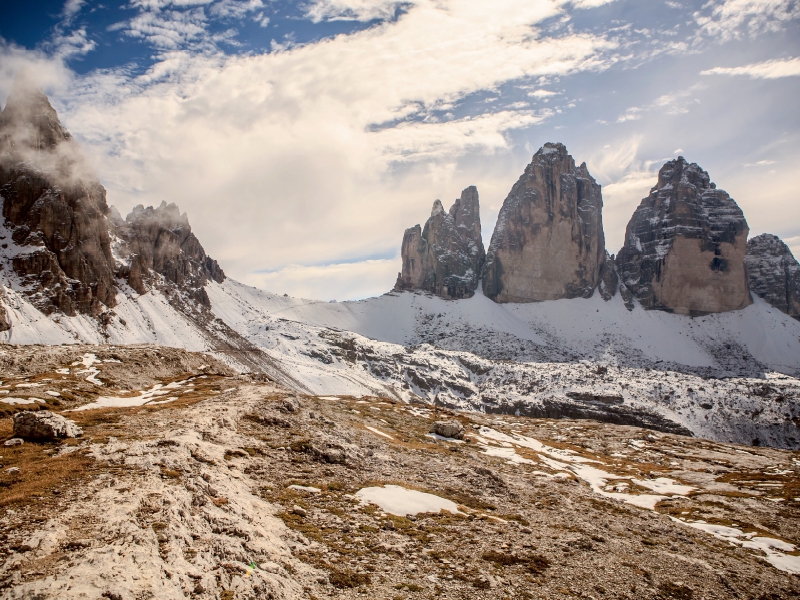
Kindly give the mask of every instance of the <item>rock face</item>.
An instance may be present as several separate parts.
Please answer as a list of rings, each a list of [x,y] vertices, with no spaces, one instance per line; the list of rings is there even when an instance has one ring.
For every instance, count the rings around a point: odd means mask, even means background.
[[[210,280],[223,282],[225,275],[215,260],[208,257],[190,227],[187,218],[175,205],[163,203],[157,208],[139,206],[124,220],[106,204],[106,193],[73,138],[64,128],[47,98],[26,73],[20,73],[5,108],[0,114],[0,199],[10,240],[2,233],[5,250],[11,242],[14,246],[5,253],[25,292],[44,314],[60,311],[71,316],[81,313],[99,316],[101,321],[111,313],[106,311],[115,306],[119,278],[126,280],[140,294],[162,281],[174,284],[183,297],[211,306],[203,286]],[[3,309],[0,315],[0,331],[7,330],[10,326]],[[115,240],[112,253],[111,237]]]
[[[750,289],[774,307],[794,318],[800,320],[800,266],[787,245],[775,235],[763,234],[748,240],[745,261],[748,272]]]
[[[600,282],[598,286],[598,290],[601,296],[605,301],[609,301],[616,293],[619,286],[619,280],[613,255],[610,255],[606,250],[605,255],[605,259],[601,267],[600,276]]]
[[[602,199],[600,186],[590,175],[585,163],[577,167],[563,144],[547,143],[539,150],[512,189],[501,208],[487,255],[483,278],[483,293],[498,302],[529,302],[591,296],[599,282],[600,270],[605,258],[605,244],[602,221]]]
[[[14,415],[13,424],[13,435],[23,439],[45,441],[68,438],[80,437],[83,432],[74,422],[50,411],[24,411]]]
[[[430,217],[422,230],[419,224],[405,231],[402,246],[402,271],[399,275],[394,290],[424,290],[449,299],[471,297],[477,287],[485,257],[485,253],[481,235],[478,190],[473,186],[466,188],[447,213],[439,200],[435,200]]]
[[[109,219],[113,233],[121,242],[114,249],[120,263],[119,276],[125,278],[134,290],[141,294],[157,283],[157,273],[178,286],[206,306],[211,306],[203,286],[211,279],[220,283],[226,278],[217,262],[208,256],[192,231],[186,213],[181,214],[176,205],[163,202],[158,208],[138,206],[123,221],[115,210],[111,211]]]
[[[13,266],[36,305],[47,315],[57,309],[69,315],[79,312],[96,315],[115,305],[114,262],[111,255],[105,215],[107,211],[106,192],[82,155],[75,141],[59,122],[58,116],[46,97],[26,73],[20,73],[0,117],[0,195],[6,224],[12,231],[13,242],[22,247],[13,262]]]
[[[752,303],[744,263],[748,226],[741,210],[730,196],[710,181],[709,175],[696,164],[689,164],[682,156],[663,165],[659,172],[658,183],[640,204],[627,227],[624,247],[620,250],[616,261],[622,283],[644,308],[665,310],[681,314],[700,315],[741,309]]]

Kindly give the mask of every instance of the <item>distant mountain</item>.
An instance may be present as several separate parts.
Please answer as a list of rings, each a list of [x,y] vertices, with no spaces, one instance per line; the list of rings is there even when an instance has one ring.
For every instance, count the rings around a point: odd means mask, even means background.
[[[24,77],[19,79],[0,118],[0,201],[5,219],[0,225],[0,341],[15,344],[119,344],[152,343],[208,352],[239,371],[257,372],[297,391],[318,394],[372,395],[494,413],[587,418],[742,443],[800,448],[800,320],[796,319],[798,265],[777,238],[755,238],[744,256],[741,240],[748,227],[735,203],[710,183],[704,171],[680,159],[666,165],[653,192],[633,217],[626,248],[616,260],[604,250],[600,190],[584,165],[577,167],[562,144],[545,144],[507,198],[484,265],[477,188],[467,188],[447,213],[438,201],[425,226],[408,229],[403,246],[403,269],[395,292],[358,302],[325,303],[278,296],[231,281],[207,254],[176,204],[136,208],[124,219],[106,204],[106,193],[44,95]],[[729,295],[711,295],[715,306],[686,304],[709,282],[734,282]],[[694,272],[683,287],[664,296],[664,281],[674,281],[677,266],[711,270],[705,279]],[[737,282],[747,260],[749,280]]]
[[[748,270],[750,287],[753,292],[786,314],[796,319],[800,319],[800,266],[787,245],[776,236],[769,234],[763,234],[748,240],[745,261]]]
[[[501,207],[488,251],[483,280],[484,295],[500,302],[527,302],[591,296],[599,282],[599,273],[605,257],[605,243],[602,219],[602,198],[600,185],[591,177],[585,163],[578,166],[563,144],[547,143],[539,150],[514,186]]]
[[[616,260],[622,283],[644,308],[665,310],[682,314],[701,315],[742,309],[752,303],[744,261],[749,229],[741,209],[729,195],[711,182],[708,173],[694,163],[688,163],[682,156],[664,164],[659,172],[657,184],[636,210],[627,227],[624,247],[620,251]]]
[[[467,187],[446,213],[440,200],[435,201],[429,218],[423,230],[417,225],[405,231],[401,250],[402,268],[395,287],[397,291],[410,290],[424,290],[449,299],[471,297],[478,286],[485,259],[485,252],[481,235],[480,209],[478,191],[475,186]]]

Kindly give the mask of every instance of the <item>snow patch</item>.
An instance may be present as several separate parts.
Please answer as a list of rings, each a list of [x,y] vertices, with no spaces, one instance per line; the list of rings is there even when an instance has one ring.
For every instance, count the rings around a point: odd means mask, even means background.
[[[356,495],[361,501],[374,504],[381,508],[385,512],[398,516],[416,515],[420,513],[437,513],[444,510],[454,513],[462,514],[455,503],[435,495],[415,490],[410,490],[400,486],[387,484],[383,487],[369,487],[359,490]]]

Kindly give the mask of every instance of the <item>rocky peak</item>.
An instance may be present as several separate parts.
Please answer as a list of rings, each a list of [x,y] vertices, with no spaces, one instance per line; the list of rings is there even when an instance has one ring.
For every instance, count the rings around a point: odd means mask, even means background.
[[[401,250],[403,267],[395,286],[395,290],[424,290],[446,298],[462,298],[472,296],[477,287],[485,255],[481,234],[478,192],[473,185],[463,191],[447,213],[439,199],[434,202],[430,216],[423,229],[418,225],[406,230]]]
[[[694,163],[688,163],[682,156],[664,164],[659,172],[656,186],[652,188],[648,197],[642,200],[627,227],[625,243],[616,260],[622,283],[643,307],[695,315],[741,309],[751,303],[744,263],[748,226],[741,210],[730,196],[711,182],[708,173]]]
[[[455,227],[460,237],[467,242],[468,251],[476,268],[476,273],[480,274],[485,258],[485,253],[482,238],[478,189],[474,186],[470,186],[463,190],[460,198],[456,200],[449,210],[449,215],[453,218]]]
[[[186,213],[181,213],[176,204],[163,202],[156,208],[137,205],[123,221],[115,209],[110,220],[113,233],[121,241],[114,250],[120,262],[119,274],[126,279],[134,290],[141,294],[145,293],[149,286],[157,285],[155,274],[161,275],[167,280],[189,291],[204,305],[210,305],[203,287],[210,279],[222,283],[226,277],[217,262],[209,257],[192,231]]]
[[[483,280],[484,294],[499,302],[527,302],[591,296],[599,281],[600,271],[605,259],[605,244],[602,221],[602,199],[600,186],[590,175],[584,162],[578,168],[562,143],[546,143],[535,155],[503,203],[487,254]]]
[[[750,290],[779,310],[800,321],[800,266],[788,246],[777,235],[763,234],[748,240],[744,262],[748,269]]]
[[[105,218],[107,210],[106,193],[87,164],[74,140],[62,126],[54,109],[28,73],[20,73],[0,117],[0,195],[5,226],[11,230],[13,241],[24,249],[13,257],[13,267],[26,291],[38,307],[46,313],[58,310],[70,315],[80,312],[96,315],[115,305],[114,270]]]
[[[54,149],[61,143],[71,139],[70,134],[61,124],[56,111],[51,105],[47,97],[41,90],[30,72],[22,70],[16,77],[5,107],[0,116],[0,129],[3,133],[0,137],[0,143],[15,146],[19,149],[26,148],[39,150]]]

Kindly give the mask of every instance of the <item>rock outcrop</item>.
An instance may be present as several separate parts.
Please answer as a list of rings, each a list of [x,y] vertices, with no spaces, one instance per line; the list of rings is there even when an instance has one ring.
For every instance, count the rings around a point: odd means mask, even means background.
[[[466,188],[447,213],[439,200],[435,200],[430,217],[422,230],[419,224],[405,231],[402,246],[402,272],[398,274],[395,290],[424,290],[448,299],[471,297],[477,287],[485,258],[485,253],[481,233],[478,190],[473,186]]]
[[[77,426],[75,422],[51,411],[43,410],[38,412],[26,411],[17,413],[13,419],[13,436],[26,440],[45,441],[68,438],[80,437],[83,432],[81,428]]]
[[[48,314],[57,309],[69,315],[79,312],[96,315],[115,305],[114,264],[111,254],[105,215],[107,211],[106,192],[84,158],[76,142],[64,128],[47,98],[26,73],[21,73],[17,78],[0,117],[0,192],[2,211],[14,243],[22,247],[14,258],[13,266],[36,306]]]
[[[209,257],[192,231],[186,213],[181,214],[176,205],[163,202],[158,208],[138,206],[123,221],[116,210],[112,209],[109,219],[113,233],[120,242],[114,249],[120,264],[118,274],[125,279],[134,290],[141,294],[157,283],[157,275],[163,276],[166,280],[175,284],[206,306],[211,306],[203,286],[211,280],[221,283],[226,276],[216,261]]]
[[[800,266],[787,245],[779,237],[769,234],[763,234],[749,240],[744,261],[747,266],[750,290],[776,308],[794,318],[800,320]]]
[[[616,295],[619,284],[619,280],[613,255],[610,255],[606,250],[605,258],[600,271],[600,281],[598,286],[598,290],[601,296],[605,301],[609,301],[612,297]]]
[[[627,227],[624,247],[619,252],[616,261],[621,281],[644,308],[664,310],[681,314],[700,315],[741,309],[752,303],[744,263],[748,226],[741,210],[730,196],[711,182],[708,173],[694,163],[688,163],[682,156],[663,165],[659,172],[657,184],[640,204]]]
[[[225,275],[215,260],[208,257],[190,227],[187,217],[173,204],[163,203],[157,208],[139,206],[124,220],[106,204],[106,193],[75,141],[62,125],[47,98],[26,72],[18,75],[5,108],[0,114],[0,200],[9,236],[3,233],[2,247],[27,296],[45,315],[58,311],[71,316],[81,313],[98,316],[102,322],[115,304],[119,278],[126,280],[140,295],[161,281],[171,282],[183,297],[211,306],[203,286],[210,280],[223,282]],[[10,327],[4,309],[0,319],[0,332]]]
[[[602,220],[602,199],[600,186],[590,175],[585,163],[577,167],[563,144],[546,143],[536,154],[505,200],[500,212],[487,255],[483,278],[484,294],[498,302],[528,302],[591,296],[599,283],[600,271],[605,259],[605,244]]]

